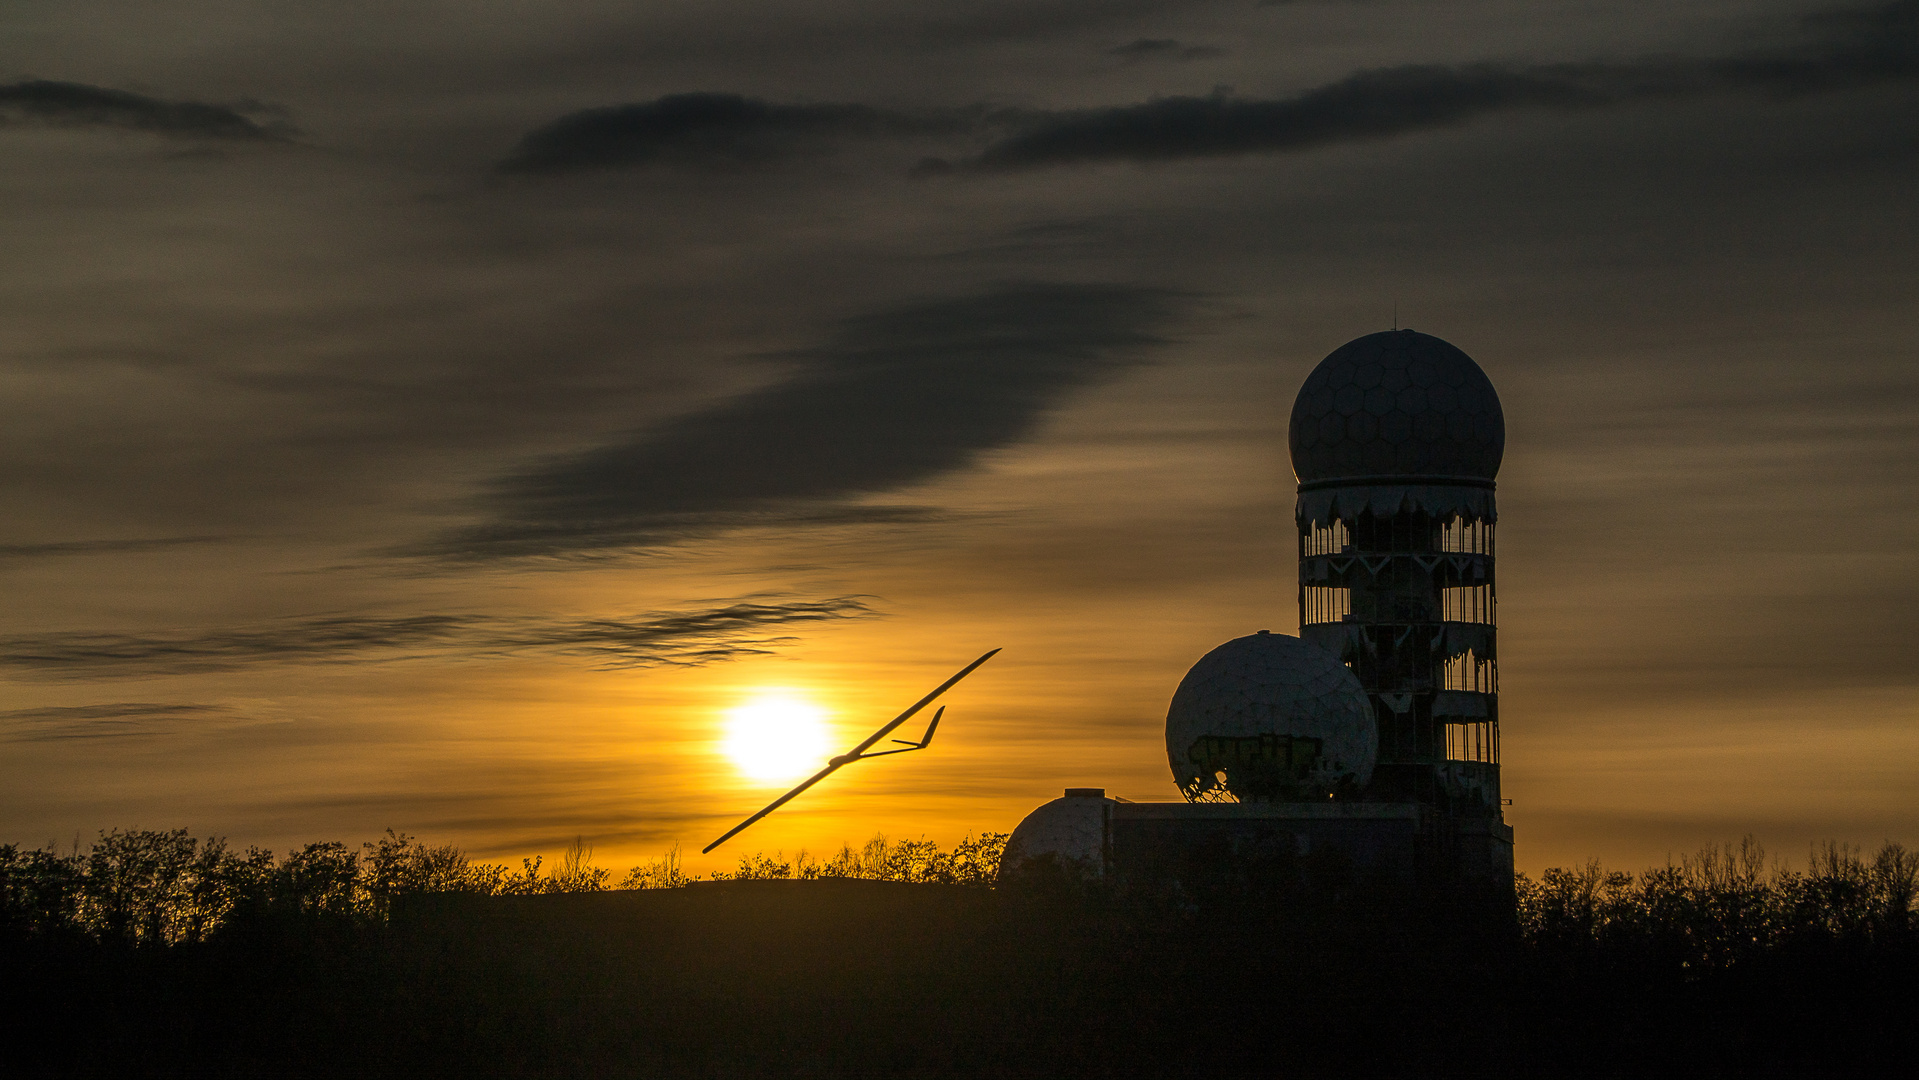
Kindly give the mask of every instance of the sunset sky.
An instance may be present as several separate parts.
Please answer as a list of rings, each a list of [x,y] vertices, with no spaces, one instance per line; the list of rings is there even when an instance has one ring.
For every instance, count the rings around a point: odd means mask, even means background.
[[[1186,667],[1226,638],[1297,628],[1288,411],[1305,375],[1338,344],[1400,322],[1471,353],[1501,393],[1508,437],[1498,490],[1504,782],[1522,870],[1597,858],[1632,869],[1746,833],[1800,860],[1810,840],[1919,840],[1919,3],[1411,0],[788,0],[86,3],[12,0],[0,20],[0,842],[65,845],[109,827],[180,828],[273,848],[398,830],[514,861],[581,837],[615,868],[682,846],[699,872],[752,852],[1003,830],[1070,784],[1144,801],[1177,799],[1160,738],[1168,700]],[[954,690],[933,749],[850,768],[706,859],[691,854],[791,784],[726,749],[735,709],[773,697],[812,705],[837,753],[988,648],[1005,651]]]

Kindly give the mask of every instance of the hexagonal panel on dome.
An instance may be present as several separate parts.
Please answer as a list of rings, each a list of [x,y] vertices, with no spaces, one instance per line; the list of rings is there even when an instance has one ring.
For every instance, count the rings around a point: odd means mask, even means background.
[[[1224,643],[1194,665],[1175,692],[1166,721],[1167,752],[1175,781],[1189,801],[1303,801],[1355,795],[1370,781],[1377,754],[1377,729],[1372,707],[1357,677],[1332,654],[1292,636],[1263,632]]]
[[[1496,476],[1504,450],[1503,412],[1491,381],[1467,354],[1439,338],[1407,330],[1376,333],[1353,340],[1327,356],[1306,380],[1294,404],[1290,426],[1290,451],[1295,472],[1301,483],[1354,479],[1360,482],[1409,476],[1489,480]]]

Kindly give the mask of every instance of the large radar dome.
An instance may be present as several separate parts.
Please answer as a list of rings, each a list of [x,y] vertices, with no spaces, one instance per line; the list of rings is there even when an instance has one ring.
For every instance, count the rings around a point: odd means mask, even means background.
[[[1289,426],[1292,465],[1300,483],[1383,480],[1404,483],[1494,479],[1503,454],[1504,428],[1500,402],[1488,377],[1468,355],[1442,339],[1406,329],[1372,334],[1350,341],[1327,356],[1309,376],[1296,399]]]
[[[1189,801],[1298,801],[1356,794],[1370,781],[1377,756],[1378,736],[1372,706],[1358,678],[1332,654],[1295,637],[1261,632],[1220,645],[1194,664],[1175,692],[1166,721],[1167,752],[1175,781]]]

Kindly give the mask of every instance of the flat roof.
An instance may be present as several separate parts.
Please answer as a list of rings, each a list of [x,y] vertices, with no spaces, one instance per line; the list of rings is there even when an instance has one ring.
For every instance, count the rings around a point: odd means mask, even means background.
[[[1322,820],[1357,819],[1368,820],[1391,819],[1418,820],[1422,809],[1417,803],[1360,803],[1327,801],[1292,803],[1201,803],[1171,802],[1160,803],[1116,802],[1111,807],[1113,819],[1185,819],[1208,820],[1260,819]]]

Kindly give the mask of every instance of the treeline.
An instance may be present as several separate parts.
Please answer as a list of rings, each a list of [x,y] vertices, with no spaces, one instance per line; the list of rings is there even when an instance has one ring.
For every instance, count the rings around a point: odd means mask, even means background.
[[[231,923],[306,920],[348,924],[383,923],[402,897],[429,894],[512,896],[683,887],[703,879],[683,871],[677,848],[615,880],[611,869],[592,865],[592,849],[577,839],[549,869],[541,856],[522,860],[519,868],[473,861],[455,845],[430,845],[393,830],[356,851],[341,842],[312,843],[276,858],[273,852],[255,847],[236,852],[222,839],[199,840],[181,830],[107,830],[84,851],[0,845],[0,933],[10,937],[65,936],[136,945],[176,945],[203,942]],[[990,886],[997,872],[1006,833],[967,838],[949,853],[931,841],[891,841],[879,834],[858,850],[846,846],[829,858],[756,854],[742,858],[736,872],[715,872],[708,880],[847,879]]]
[[[556,1077],[1144,1077],[1446,1078],[1855,1077],[1919,1058],[1919,942],[1912,852],[1890,842],[1871,854],[1833,843],[1786,867],[1749,839],[1632,875],[1590,865],[1517,878],[1505,898],[1386,888],[1311,857],[1160,889],[1081,877],[1042,862],[996,881],[1005,836],[986,835],[950,848],[880,839],[824,857],[755,854],[696,888],[674,852],[617,875],[578,842],[551,867],[531,858],[510,869],[392,832],[370,845],[315,844],[278,856],[170,832],[107,832],[87,851],[0,849],[0,1042],[19,1076]]]
[[[511,896],[685,887],[701,880],[860,880],[991,887],[997,878],[1007,834],[969,836],[949,851],[930,840],[892,841],[882,835],[827,857],[757,853],[741,857],[737,870],[695,876],[684,871],[677,848],[620,876],[592,862],[592,849],[576,839],[552,868],[535,856],[517,867],[474,861],[454,845],[431,845],[392,830],[355,850],[340,842],[312,843],[279,857],[255,846],[237,852],[220,839],[200,840],[180,831],[108,830],[86,850],[0,848],[0,934],[65,934],[138,945],[199,943],[233,920],[294,918],[366,923],[384,921],[401,897],[425,894]],[[1761,952],[1816,938],[1868,942],[1904,938],[1918,928],[1919,854],[1889,841],[1868,858],[1851,844],[1816,844],[1803,871],[1775,860],[1750,836],[1737,844],[1712,845],[1666,866],[1630,875],[1598,864],[1515,877],[1519,937],[1527,946],[1559,954],[1631,955],[1700,968],[1724,967]]]
[[[1804,871],[1768,859],[1763,846],[1749,836],[1736,845],[1710,845],[1678,862],[1637,875],[1604,869],[1596,860],[1576,869],[1549,869],[1536,881],[1521,873],[1515,877],[1517,909],[1522,940],[1535,950],[1567,957],[1608,957],[1618,962],[1651,963],[1701,970],[1725,968],[1763,953],[1821,942],[1882,943],[1909,942],[1915,930],[1914,905],[1919,893],[1919,855],[1890,840],[1868,859],[1855,846],[1830,842],[1814,845]]]

